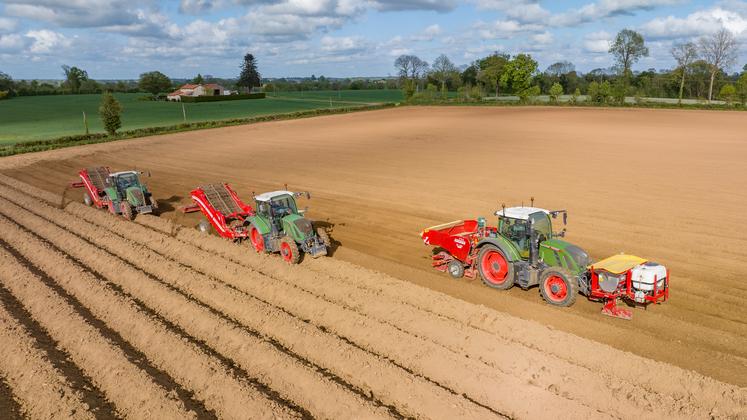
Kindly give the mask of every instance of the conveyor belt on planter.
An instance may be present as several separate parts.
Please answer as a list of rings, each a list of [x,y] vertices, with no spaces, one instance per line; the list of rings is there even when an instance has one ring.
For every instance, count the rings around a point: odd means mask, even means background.
[[[88,168],[87,171],[90,179],[93,184],[99,191],[103,191],[106,187],[106,181],[109,175],[109,171],[104,167],[97,167],[93,168]]]
[[[230,214],[242,212],[242,210],[233,199],[231,195],[224,185],[225,184],[208,184],[201,187],[212,207],[214,208],[225,216]]]

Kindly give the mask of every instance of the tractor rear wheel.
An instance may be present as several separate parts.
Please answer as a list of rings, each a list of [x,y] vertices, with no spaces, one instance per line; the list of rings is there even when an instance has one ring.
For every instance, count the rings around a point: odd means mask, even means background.
[[[331,246],[331,241],[329,236],[327,232],[322,228],[317,227],[319,228],[316,228],[316,233],[322,243],[328,248]]]
[[[280,250],[281,255],[284,260],[290,264],[297,264],[300,260],[300,253],[298,247],[296,243],[291,237],[286,236],[281,239]]]
[[[250,240],[255,251],[259,253],[264,253],[265,249],[264,238],[257,228],[254,226],[252,226],[250,232]]]
[[[480,251],[477,258],[478,266],[478,270],[482,279],[483,283],[492,288],[502,290],[506,290],[512,287],[514,283],[514,269],[513,265],[499,248],[493,245],[485,245]]]
[[[121,213],[123,217],[127,220],[133,220],[134,216],[132,207],[129,202],[125,201],[124,201],[120,203],[121,209]]]
[[[578,284],[574,277],[566,270],[562,268],[552,268],[542,273],[539,284],[540,293],[544,300],[548,303],[555,306],[566,307],[570,306],[574,304],[578,293]]]
[[[90,206],[94,203],[93,202],[89,194],[84,192],[83,201],[86,206]]]

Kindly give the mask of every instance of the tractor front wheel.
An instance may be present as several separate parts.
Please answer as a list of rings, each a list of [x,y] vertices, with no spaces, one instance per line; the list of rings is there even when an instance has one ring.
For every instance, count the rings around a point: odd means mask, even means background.
[[[198,225],[197,227],[200,232],[204,234],[208,233],[210,230],[210,224],[205,220],[201,220]]]
[[[125,201],[124,201],[120,203],[121,209],[121,213],[123,217],[127,220],[133,220],[134,216],[132,207],[129,202]]]
[[[578,285],[574,277],[564,269],[560,268],[553,268],[542,273],[539,284],[540,293],[544,300],[548,303],[555,306],[566,307],[570,306],[574,304],[578,293]]]
[[[83,201],[86,206],[90,206],[94,203],[93,202],[89,194],[88,193],[84,193]]]
[[[250,238],[252,245],[256,252],[261,253],[265,253],[265,248],[264,239],[262,235],[256,227],[252,225],[250,232]]]
[[[281,255],[284,260],[290,264],[297,264],[300,260],[300,253],[298,247],[296,243],[291,237],[286,236],[281,239],[280,250]]]
[[[512,287],[514,283],[514,268],[512,263],[508,260],[503,252],[497,247],[493,245],[485,245],[480,251],[478,255],[478,270],[482,279],[483,283],[492,288],[502,290],[506,290]]]
[[[331,241],[329,236],[327,232],[322,228],[316,228],[316,233],[322,243],[328,248],[331,246]]]

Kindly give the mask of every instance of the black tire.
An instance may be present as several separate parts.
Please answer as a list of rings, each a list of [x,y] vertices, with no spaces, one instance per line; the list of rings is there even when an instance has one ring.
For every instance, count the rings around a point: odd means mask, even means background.
[[[298,264],[300,260],[300,252],[296,243],[295,240],[285,235],[281,240],[280,249],[281,256],[284,260],[290,264]]]
[[[543,299],[549,304],[561,307],[567,307],[571,306],[575,303],[578,293],[578,283],[575,277],[570,274],[567,270],[557,267],[547,269],[543,272],[540,278],[539,285],[540,293]]]
[[[327,232],[322,228],[318,227],[317,229],[316,227],[316,233],[322,243],[328,248],[331,246],[331,241],[329,236]]]
[[[483,283],[489,287],[500,290],[506,290],[511,288],[514,284],[515,279],[513,263],[509,261],[504,252],[494,245],[487,244],[481,248],[477,258],[477,266]],[[500,270],[496,270],[492,262],[483,260],[494,258],[496,255],[501,257],[505,263],[505,275],[503,279],[498,279],[496,275]],[[502,264],[499,260],[496,264]]]
[[[92,206],[93,202],[93,201],[89,194],[88,193],[84,193],[83,201],[86,206]]]
[[[447,265],[447,271],[452,278],[459,279],[463,277],[465,272],[464,265],[461,261],[455,260],[451,260]]]
[[[134,216],[132,207],[129,202],[123,200],[120,204],[122,217],[123,216],[126,220],[133,220]]]

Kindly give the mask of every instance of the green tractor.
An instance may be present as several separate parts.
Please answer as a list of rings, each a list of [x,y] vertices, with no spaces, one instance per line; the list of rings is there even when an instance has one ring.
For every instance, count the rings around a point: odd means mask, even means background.
[[[79,175],[82,181],[71,184],[75,187],[81,187],[86,189],[83,199],[86,205],[101,208],[107,208],[112,214],[120,214],[128,220],[132,220],[135,214],[144,214],[156,212],[158,208],[157,202],[145,184],[141,183],[139,175],[143,172],[131,171],[124,171],[111,173],[107,167],[97,167],[80,170]]]
[[[565,236],[565,229],[559,232],[553,232],[552,220],[562,213],[564,226],[567,220],[567,211],[550,211],[533,207],[504,208],[496,212],[499,227],[488,230],[486,235],[476,244],[477,255],[475,261],[478,270],[485,284],[496,289],[507,289],[515,285],[525,290],[533,286],[539,286],[541,296],[549,303],[558,306],[569,306],[573,304],[580,289],[585,295],[588,291],[587,270],[590,260],[587,253],[579,247],[560,239]]]
[[[260,194],[254,197],[256,203],[255,214],[247,218],[250,226],[249,237],[254,248],[258,253],[271,252],[279,252],[285,261],[292,264],[299,263],[302,252],[313,257],[326,256],[330,244],[330,239],[324,228],[314,227],[311,221],[304,217],[305,210],[298,210],[296,198],[302,196],[310,197],[309,192],[301,193],[282,190]]]

